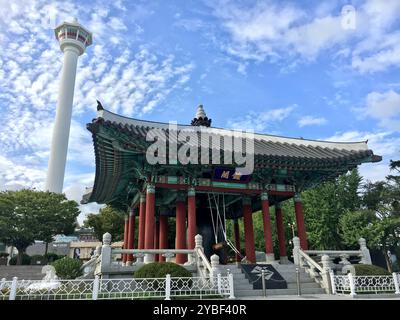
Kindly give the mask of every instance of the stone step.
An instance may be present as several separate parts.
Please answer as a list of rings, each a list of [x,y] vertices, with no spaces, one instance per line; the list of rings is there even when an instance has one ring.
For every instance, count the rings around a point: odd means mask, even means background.
[[[300,284],[300,288],[320,288],[319,284],[318,284],[315,282],[303,282]],[[297,283],[287,283],[288,289],[297,289]]]
[[[297,295],[297,289],[267,289],[266,292],[267,296],[270,295]],[[262,296],[264,291],[260,290],[235,290],[234,293],[236,297],[253,296]],[[325,290],[321,288],[302,288],[301,290],[301,294],[321,294],[325,293]]]
[[[5,280],[12,280],[13,277],[18,277],[18,279],[31,280],[39,280],[43,279],[44,275],[44,274],[41,273],[43,266],[0,266],[0,279],[5,278],[7,279]]]

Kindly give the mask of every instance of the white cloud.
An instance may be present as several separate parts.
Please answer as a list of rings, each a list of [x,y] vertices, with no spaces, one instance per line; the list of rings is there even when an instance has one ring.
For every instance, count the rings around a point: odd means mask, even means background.
[[[371,92],[367,95],[366,99],[366,103],[365,107],[361,108],[355,109],[355,111],[364,116],[368,116],[379,121],[378,124],[383,128],[389,130],[393,130],[400,131],[400,94],[393,90],[390,90],[385,92]]]
[[[304,116],[298,120],[298,124],[300,128],[301,127],[312,125],[322,125],[327,123],[327,121],[326,119],[322,117]]]
[[[293,105],[283,108],[272,109],[265,112],[258,112],[251,111],[241,116],[232,119],[228,119],[227,123],[227,127],[229,128],[241,130],[251,130],[255,132],[263,132],[266,128],[270,127],[273,123],[280,122],[287,118],[297,106]]]
[[[83,192],[84,187],[93,185],[94,165],[94,156],[91,135],[85,128],[85,123],[90,121],[95,114],[96,99],[101,100],[104,106],[112,111],[131,116],[154,112],[172,92],[184,87],[188,84],[194,64],[189,61],[180,62],[172,55],[163,55],[148,46],[139,45],[139,35],[144,31],[137,23],[145,16],[149,16],[153,12],[135,5],[129,17],[119,12],[126,10],[121,1],[108,4],[90,3],[55,2],[48,4],[44,1],[0,1],[0,46],[0,102],[3,117],[0,132],[0,189],[32,187],[43,188],[47,169],[48,158],[57,100],[60,74],[62,63],[62,53],[54,36],[53,29],[55,25],[74,16],[93,33],[93,43],[79,59],[76,83],[64,190],[78,202],[78,193]],[[84,208],[95,208],[89,205]]]
[[[297,62],[290,62],[290,60],[299,61],[307,61],[315,59],[328,50],[335,59],[343,59],[350,66],[362,73],[384,71],[391,67],[398,67],[400,60],[400,35],[394,28],[400,14],[400,2],[396,0],[383,1],[379,0],[366,0],[355,6],[356,20],[355,29],[342,27],[343,18],[338,2],[322,2],[313,9],[306,9],[295,3],[290,4],[271,1],[259,1],[252,5],[226,0],[207,2],[228,37],[220,37],[220,43],[225,52],[232,56],[245,60],[262,61],[267,59],[271,62],[284,62],[284,72],[288,63],[296,66]]]

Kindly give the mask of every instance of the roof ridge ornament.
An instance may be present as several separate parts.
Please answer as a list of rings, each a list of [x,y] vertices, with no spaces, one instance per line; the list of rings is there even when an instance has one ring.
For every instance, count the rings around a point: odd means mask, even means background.
[[[99,100],[95,100],[97,101],[97,111],[105,110],[104,109],[104,108]]]
[[[196,114],[194,119],[191,121],[191,125],[194,126],[201,126],[210,127],[212,119],[210,119],[207,117],[202,104],[200,104],[197,108]]]

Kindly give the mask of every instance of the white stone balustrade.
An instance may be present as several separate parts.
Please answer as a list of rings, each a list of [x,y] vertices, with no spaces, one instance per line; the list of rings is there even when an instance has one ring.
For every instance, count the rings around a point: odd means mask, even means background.
[[[111,234],[105,233],[103,236],[103,244],[101,248],[101,253],[97,260],[96,275],[100,275],[104,278],[108,278],[108,275],[113,274],[119,274],[128,273],[130,274],[138,269],[145,263],[144,260],[145,255],[152,255],[159,254],[165,257],[167,262],[172,262],[176,254],[188,254],[189,260],[182,266],[192,272],[197,272],[200,276],[204,278],[208,277],[212,274],[218,274],[219,256],[214,257],[214,265],[208,261],[204,254],[204,250],[202,246],[202,236],[198,234],[195,237],[195,249],[127,249],[111,248]],[[126,265],[113,263],[113,256],[120,254],[132,254],[136,261],[129,265]]]

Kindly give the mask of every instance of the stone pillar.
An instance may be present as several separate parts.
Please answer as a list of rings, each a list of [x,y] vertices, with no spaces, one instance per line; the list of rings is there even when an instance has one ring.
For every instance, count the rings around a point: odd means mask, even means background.
[[[283,220],[281,205],[278,203],[276,204],[275,205],[275,209],[276,223],[278,240],[279,248],[280,262],[282,263],[286,263],[288,262],[286,250],[285,239],[285,234]]]
[[[240,242],[240,236],[239,223],[238,219],[235,219],[234,222],[234,229],[235,241],[235,245],[236,249],[240,252],[241,247]],[[235,253],[236,257],[236,262],[239,263],[241,262],[241,256],[237,253]]]
[[[133,208],[131,208],[129,212],[128,229],[128,239],[127,248],[130,249],[134,249],[134,245],[135,225],[135,209]],[[133,260],[133,256],[132,254],[128,254],[127,257],[127,265],[131,265]]]
[[[152,184],[148,184],[146,192],[146,205],[145,232],[144,249],[154,249],[154,240],[155,218],[155,186]],[[145,263],[154,261],[154,254],[146,254],[144,258]]]
[[[139,211],[139,220],[138,245],[138,249],[144,249],[145,229],[146,208],[146,206],[145,195],[141,194],[140,196]]]
[[[302,205],[301,201],[300,196],[297,192],[294,197],[294,201],[296,218],[296,222],[297,226],[298,236],[300,239],[300,245],[302,250],[308,250],[307,238],[304,220],[304,217]]]
[[[324,254],[321,258],[321,262],[323,271],[321,272],[322,282],[324,288],[326,293],[329,294],[332,292],[332,288],[331,286],[335,284],[331,284],[330,277],[330,272],[332,265],[331,259],[328,255]]]
[[[261,195],[261,201],[263,217],[264,235],[266,251],[266,262],[273,262],[275,259],[273,250],[273,246],[272,231],[270,216],[269,207],[268,193],[264,191]]]
[[[129,219],[128,215],[125,215],[124,232],[124,238],[123,245],[123,249],[127,249],[128,245],[128,241],[129,225]],[[122,254],[121,256],[122,260],[122,264],[125,265],[127,261],[127,254]]]
[[[364,238],[360,238],[358,241],[358,242],[360,246],[361,255],[361,259],[360,263],[365,264],[369,264],[371,265],[372,263],[370,255],[370,252],[366,245],[366,241]]]
[[[162,249],[168,249],[168,216],[162,215],[160,215],[159,220],[159,248]],[[160,255],[159,260],[160,262],[164,262],[165,261],[165,257],[162,255]]]
[[[156,220],[155,223],[154,241],[154,249],[159,249],[159,221]],[[155,262],[158,262],[159,260],[160,255],[159,254],[155,254]]]
[[[188,245],[188,249],[194,249],[195,245],[195,237],[197,233],[196,216],[196,206],[195,189],[192,187],[188,189],[188,237],[187,241]]]
[[[183,196],[182,195],[178,193],[178,197],[176,203],[176,239],[175,248],[178,249],[186,249],[186,208]],[[176,257],[176,263],[179,264],[183,264],[186,262],[187,258],[185,254],[177,254]]]
[[[243,219],[244,223],[245,243],[245,248],[246,256],[247,260],[251,263],[256,263],[255,249],[254,240],[253,224],[252,215],[251,199],[246,197],[243,201]]]
[[[111,267],[112,261],[112,253],[111,242],[112,238],[111,234],[107,232],[107,233],[103,234],[102,243],[103,241],[101,252],[101,262],[100,273],[102,274],[102,278],[106,279],[107,277],[108,279],[108,273]]]

